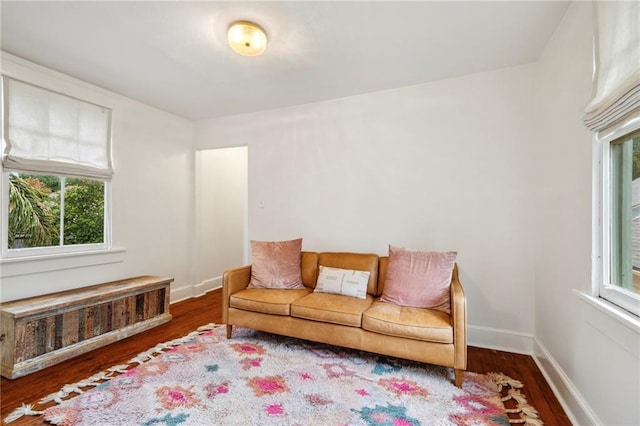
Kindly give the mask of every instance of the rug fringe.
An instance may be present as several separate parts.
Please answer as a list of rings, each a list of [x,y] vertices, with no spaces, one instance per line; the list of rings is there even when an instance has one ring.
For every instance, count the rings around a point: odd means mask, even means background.
[[[21,407],[18,408],[8,415],[4,420],[5,423],[10,423],[25,415],[41,415],[44,411],[35,411],[33,408],[35,407],[31,404],[25,404],[23,403]]]
[[[60,390],[42,398],[35,404],[43,405],[53,401],[57,404],[61,404],[64,400],[68,399],[71,394],[80,394],[84,392],[82,388],[94,387],[130,369],[135,367],[172,348],[191,340],[193,337],[221,326],[211,323],[202,326],[185,336],[166,342],[158,344],[153,348],[142,352],[130,360],[128,364],[117,365],[93,375],[76,383],[64,385]],[[45,411],[38,411],[34,410],[34,404],[23,404],[3,419],[3,423],[10,423],[26,415],[41,415]]]
[[[525,396],[519,390],[524,386],[521,382],[501,373],[493,372],[487,374],[490,378],[492,383],[495,387],[496,392],[502,392],[503,388],[508,387],[507,395],[501,398],[503,403],[512,399],[516,402],[516,408],[510,409],[505,409],[508,414],[518,414],[521,419],[509,419],[510,424],[521,424],[533,426],[543,426],[544,424],[539,418],[539,414],[537,410],[529,404]]]

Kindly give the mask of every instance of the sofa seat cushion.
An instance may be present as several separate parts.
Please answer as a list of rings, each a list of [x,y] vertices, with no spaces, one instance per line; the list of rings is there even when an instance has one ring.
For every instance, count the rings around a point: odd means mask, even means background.
[[[411,307],[406,307],[379,301],[375,301],[371,307],[363,314],[362,329],[388,335],[432,342],[453,344],[453,328],[450,316],[443,312],[437,310]]]
[[[372,304],[374,300],[372,296],[367,294],[365,299],[360,299],[341,295],[322,293],[312,293],[291,303],[291,316],[300,318],[337,324],[356,327],[361,327],[362,323],[362,313],[368,309]]]
[[[262,313],[287,316],[291,313],[290,308],[290,304],[312,292],[310,288],[296,289],[264,289],[256,288],[254,289],[246,289],[233,294],[229,299],[229,306],[233,308]]]

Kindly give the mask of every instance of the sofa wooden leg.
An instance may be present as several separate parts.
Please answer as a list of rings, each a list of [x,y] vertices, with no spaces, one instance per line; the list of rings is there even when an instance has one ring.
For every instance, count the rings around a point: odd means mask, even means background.
[[[455,385],[459,388],[463,387],[462,386],[464,374],[464,370],[458,369],[454,369],[455,375]]]
[[[232,325],[227,324],[226,327],[227,339],[231,339],[232,335]]]

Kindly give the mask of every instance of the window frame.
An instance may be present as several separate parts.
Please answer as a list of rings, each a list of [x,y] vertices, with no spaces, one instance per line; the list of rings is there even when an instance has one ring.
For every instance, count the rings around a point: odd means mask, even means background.
[[[83,255],[123,252],[123,249],[114,250],[112,242],[112,182],[111,177],[112,171],[112,130],[113,124],[111,107],[104,106],[43,86],[22,79],[10,73],[2,72],[0,86],[0,130],[1,134],[0,147],[0,156],[5,156],[8,144],[7,139],[6,95],[5,90],[6,79],[29,85],[54,94],[109,110],[106,140],[107,159],[109,172],[106,179],[81,174],[70,175],[26,170],[21,170],[20,167],[7,169],[0,161],[0,265],[9,263],[26,261],[30,263],[39,259],[46,259],[58,257],[71,257]],[[63,238],[58,246],[8,249],[9,178],[9,172],[46,175],[55,175],[66,178],[83,178],[97,180],[104,183],[104,227],[103,231],[104,239],[102,243],[90,244],[63,245]],[[5,276],[5,269],[0,273],[0,277]],[[62,214],[60,222],[64,221]]]
[[[597,195],[598,205],[597,238],[597,247],[596,264],[592,292],[593,296],[617,306],[640,318],[640,295],[619,286],[611,282],[611,216],[612,207],[610,174],[611,170],[611,146],[614,141],[640,130],[640,116],[610,128],[607,132],[593,133],[594,144],[598,153],[597,157],[598,161],[599,181]]]
[[[35,247],[12,249],[8,249],[8,223],[9,201],[9,172],[0,167],[0,208],[2,209],[0,214],[1,220],[0,230],[1,246],[0,254],[2,259],[33,258],[62,254],[82,254],[91,252],[108,251],[112,248],[111,229],[111,182],[107,180],[98,180],[104,183],[105,192],[104,197],[104,240],[102,243],[86,244],[63,245],[63,239],[61,239],[61,244],[56,246],[40,247]],[[66,178],[75,178],[75,176],[60,176]],[[64,221],[63,216],[61,213],[61,221]],[[24,171],[24,173],[33,173]]]

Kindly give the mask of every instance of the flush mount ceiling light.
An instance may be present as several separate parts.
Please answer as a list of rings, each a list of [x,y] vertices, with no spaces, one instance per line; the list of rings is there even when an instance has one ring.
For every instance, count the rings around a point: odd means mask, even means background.
[[[238,21],[231,24],[228,30],[228,41],[231,48],[240,55],[247,56],[256,56],[262,54],[266,48],[267,41],[267,37],[263,28],[254,23],[246,21]]]

